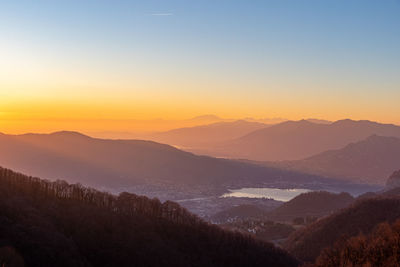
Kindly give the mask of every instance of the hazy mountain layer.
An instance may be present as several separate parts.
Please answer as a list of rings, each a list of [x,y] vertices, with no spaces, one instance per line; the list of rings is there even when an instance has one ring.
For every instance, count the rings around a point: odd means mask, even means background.
[[[362,141],[350,144],[341,149],[327,151],[308,158],[303,160],[283,162],[268,164],[271,166],[278,166],[289,169],[309,173],[331,177],[338,177],[353,181],[376,184],[384,184],[387,178],[392,172],[400,167],[400,138],[379,136],[373,135]]]
[[[277,169],[240,162],[195,155],[190,153],[181,151],[173,147],[148,141],[132,140],[111,140],[97,139],[73,132],[60,132],[52,134],[30,134],[14,136],[10,135],[0,135],[0,164],[13,169],[49,179],[64,179],[71,182],[80,182],[84,184],[100,187],[114,188],[127,187],[137,184],[169,183],[175,186],[205,185],[211,187],[223,185],[248,186],[264,183],[274,183],[291,184],[311,183],[316,184],[330,181],[316,176]]]
[[[233,158],[237,158],[261,161],[297,160],[306,158],[325,151],[335,149],[339,149],[350,143],[360,141],[372,135],[400,137],[400,127],[388,124],[384,124],[368,121],[361,121],[343,120],[328,124],[313,123],[309,121],[304,120],[300,121],[291,121],[285,122],[263,129],[257,130],[242,137],[218,146],[202,153],[210,155]]]
[[[146,138],[157,142],[164,143],[192,150],[199,149],[203,149],[207,147],[238,138],[255,130],[270,127],[266,124],[257,122],[252,122],[241,120],[232,122],[219,122],[211,124],[192,127],[176,129],[147,136]]]

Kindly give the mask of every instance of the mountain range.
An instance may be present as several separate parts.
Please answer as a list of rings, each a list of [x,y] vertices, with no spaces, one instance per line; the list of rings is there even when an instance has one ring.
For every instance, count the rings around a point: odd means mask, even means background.
[[[295,121],[288,121],[254,131],[236,139],[205,148],[201,151],[197,150],[196,152],[211,156],[242,159],[261,161],[272,161],[295,160],[303,159],[329,150],[342,148],[351,143],[361,141],[372,135],[400,137],[400,127],[392,124],[384,124],[368,121],[355,121],[347,119],[328,124],[316,123],[307,120]]]
[[[222,142],[226,142],[240,137],[258,129],[266,128],[271,125],[260,123],[241,120],[230,122],[220,122],[192,127],[174,129],[169,131],[152,134],[145,137],[147,139],[158,142],[172,145],[192,150],[191,151],[218,144]]]
[[[0,165],[22,172],[52,180],[63,179],[74,183],[78,182],[91,186],[109,188],[124,188],[139,184],[171,184],[177,187],[184,186],[206,185],[210,188],[223,185],[248,186],[267,183],[297,184],[308,183],[316,184],[321,183],[338,183],[338,182],[317,176],[225,159],[219,159],[206,156],[198,156],[191,153],[182,151],[171,146],[148,141],[134,140],[111,140],[94,138],[75,132],[58,132],[51,134],[0,135]]]

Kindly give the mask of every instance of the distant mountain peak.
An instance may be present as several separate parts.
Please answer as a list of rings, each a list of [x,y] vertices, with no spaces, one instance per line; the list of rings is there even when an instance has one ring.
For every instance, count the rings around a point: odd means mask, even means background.
[[[348,124],[357,122],[357,121],[350,119],[340,119],[342,120],[338,120],[333,123],[334,124]]]
[[[302,119],[297,122],[301,123],[310,124],[311,122],[311,124],[315,123],[307,119]]]
[[[60,131],[54,132],[48,135],[57,136],[63,136],[78,137],[91,138],[91,137],[76,131],[70,131],[64,130],[66,131]]]

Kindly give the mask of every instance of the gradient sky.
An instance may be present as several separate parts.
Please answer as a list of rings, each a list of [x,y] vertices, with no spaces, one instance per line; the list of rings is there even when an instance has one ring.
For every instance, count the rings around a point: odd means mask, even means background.
[[[225,117],[283,117],[291,119],[315,117],[333,120],[344,118],[365,119],[400,124],[400,0],[325,0],[300,0],[250,1],[246,0],[118,1],[81,0],[35,1],[0,1],[0,121],[47,119],[147,119],[156,118],[179,119],[210,113]],[[7,131],[4,123],[0,131]]]

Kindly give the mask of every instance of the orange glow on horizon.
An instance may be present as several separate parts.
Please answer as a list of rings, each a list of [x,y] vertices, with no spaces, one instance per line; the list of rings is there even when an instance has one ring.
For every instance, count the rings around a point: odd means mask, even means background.
[[[298,120],[308,118],[317,118],[335,121],[340,119],[349,118],[357,120],[366,119],[386,123],[400,124],[398,116],[394,111],[388,115],[383,109],[381,113],[374,113],[353,106],[351,101],[338,103],[333,103],[329,106],[324,103],[313,102],[312,98],[308,102],[298,103],[294,101],[280,101],[276,103],[269,101],[263,106],[262,101],[254,102],[248,100],[224,102],[220,99],[200,99],[196,101],[189,99],[161,99],[157,100],[129,98],[125,100],[114,98],[107,99],[98,97],[91,100],[86,97],[78,99],[58,99],[54,98],[40,99],[28,99],[4,98],[0,100],[0,132],[18,134],[29,132],[51,132],[63,130],[72,130],[86,133],[107,132],[125,132],[138,133],[169,130],[174,128],[187,127],[216,122],[215,119],[195,121],[189,119],[204,114],[214,114],[228,120],[243,119],[249,117],[261,119],[266,118],[283,118],[291,120]]]

